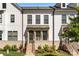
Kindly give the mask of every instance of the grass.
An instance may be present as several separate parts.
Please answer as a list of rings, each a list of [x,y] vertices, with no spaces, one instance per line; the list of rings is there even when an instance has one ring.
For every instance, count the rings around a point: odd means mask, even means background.
[[[68,53],[61,50],[57,50],[57,54],[60,56],[72,56],[72,55]]]
[[[52,53],[46,52],[48,53],[44,52],[46,53],[37,53],[36,56],[72,56],[72,55],[68,53],[61,50],[57,50],[56,52]]]
[[[6,52],[7,51],[0,51],[0,54],[3,54],[5,56],[24,56],[24,53],[14,51],[10,51],[8,55]]]

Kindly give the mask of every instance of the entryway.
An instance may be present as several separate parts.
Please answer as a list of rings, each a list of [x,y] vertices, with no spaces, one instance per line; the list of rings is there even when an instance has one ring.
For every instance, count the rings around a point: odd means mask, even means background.
[[[28,40],[29,42],[27,43],[31,43],[34,39],[36,42],[36,40],[40,41],[38,40],[48,40],[48,29],[47,31],[43,31],[37,30],[38,31],[29,30],[27,36],[28,34]]]

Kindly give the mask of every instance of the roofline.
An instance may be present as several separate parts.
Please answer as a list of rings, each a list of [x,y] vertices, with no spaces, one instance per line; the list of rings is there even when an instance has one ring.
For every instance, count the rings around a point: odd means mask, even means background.
[[[76,10],[75,8],[68,5],[69,8],[63,8],[65,9],[61,8],[55,8],[54,6],[42,7],[36,6],[38,7],[21,7],[16,3],[10,3],[17,8],[17,9],[21,11],[24,10],[73,10],[71,9]],[[56,4],[55,3],[55,5],[56,5]]]
[[[53,7],[53,11],[54,10],[53,6],[52,9],[49,5],[48,7],[20,7],[24,10],[52,10]]]
[[[16,3],[10,3],[19,10],[22,11],[22,8]]]

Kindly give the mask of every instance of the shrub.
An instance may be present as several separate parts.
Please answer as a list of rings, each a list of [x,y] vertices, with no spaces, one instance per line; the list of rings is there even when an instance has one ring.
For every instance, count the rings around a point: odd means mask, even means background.
[[[45,44],[43,47],[43,50],[48,51],[49,50],[49,46]]]
[[[39,46],[38,45],[38,49],[36,51],[36,55],[41,55],[39,56],[45,55],[43,56],[48,55],[52,55],[53,53],[53,57],[54,56],[53,52],[54,54],[56,50],[53,50],[56,48],[51,46],[49,48],[49,46],[45,44],[43,47]]]
[[[42,47],[40,46],[38,46],[38,49],[42,49]]]
[[[6,50],[10,50],[12,48],[8,45],[4,46],[3,50],[6,51]]]
[[[7,45],[5,46],[4,46],[3,50],[5,51],[9,50],[10,51],[17,51],[17,46],[16,45],[12,45],[12,46]]]
[[[19,49],[22,49],[22,43],[19,47]]]
[[[14,44],[11,48],[12,51],[17,51],[17,46],[15,45]]]
[[[0,51],[3,51],[2,47],[1,49],[0,47]]]
[[[56,50],[56,46],[54,45],[55,46],[51,46],[50,48],[55,51]]]

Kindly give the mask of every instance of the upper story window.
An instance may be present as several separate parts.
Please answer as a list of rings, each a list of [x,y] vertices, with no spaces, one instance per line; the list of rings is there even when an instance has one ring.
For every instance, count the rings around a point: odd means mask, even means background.
[[[27,24],[32,24],[32,15],[28,15],[27,18]]]
[[[2,23],[2,14],[0,14],[0,23]]]
[[[15,15],[13,13],[11,16],[11,23],[14,23],[15,21]]]
[[[6,3],[2,3],[2,8],[6,9]]]
[[[66,19],[67,21],[66,17],[66,14],[62,14],[62,24],[66,24],[67,23]]]
[[[48,23],[49,16],[48,15],[44,15],[44,24],[48,24],[49,22]]]
[[[36,24],[40,24],[40,15],[36,15]]]

